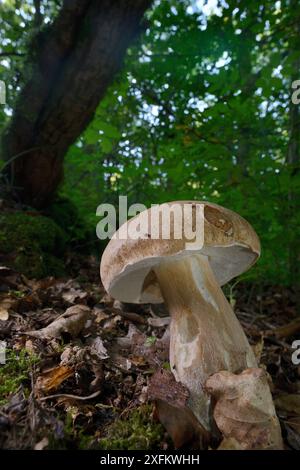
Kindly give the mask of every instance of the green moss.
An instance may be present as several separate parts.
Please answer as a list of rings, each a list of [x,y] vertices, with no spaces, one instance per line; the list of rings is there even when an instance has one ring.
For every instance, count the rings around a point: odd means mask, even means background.
[[[64,422],[63,433],[62,437],[59,439],[50,432],[48,449],[79,449],[84,450],[88,449],[99,450],[145,450],[158,449],[164,438],[164,431],[161,425],[153,421],[152,414],[152,406],[148,405],[144,405],[131,411],[128,415],[126,419],[117,419],[111,424],[103,427],[103,433],[106,435],[99,439],[95,438],[94,432],[89,433],[78,424],[75,424],[71,412],[61,417]]]
[[[29,380],[29,375],[32,365],[38,362],[38,358],[36,356],[30,355],[27,351],[23,350],[17,353],[11,350],[6,350],[6,363],[0,366],[0,406],[3,406],[7,401],[10,395],[16,392],[20,385],[25,382]]]
[[[88,227],[87,225],[80,215],[76,205],[69,199],[63,196],[59,195],[51,205],[47,209],[47,215],[57,223],[64,231],[67,235],[69,244],[76,246],[76,249],[81,246],[81,251],[90,250],[93,243],[95,243],[94,227]]]
[[[30,214],[22,212],[14,212],[10,213],[5,213],[0,216],[0,252],[7,256],[7,263],[13,268],[29,277],[33,277],[40,278],[49,275],[61,276],[64,272],[64,266],[63,261],[59,258],[63,253],[66,241],[66,237],[62,229],[50,218],[37,214]]]
[[[126,420],[121,419],[117,420],[108,427],[106,431],[106,437],[99,440],[99,448],[105,450],[148,450],[155,449],[163,441],[164,431],[161,425],[153,421],[152,415],[152,407],[149,405],[144,405],[130,412]]]
[[[54,436],[51,430],[48,436],[49,443],[47,447],[48,450],[61,450],[76,449],[85,450],[93,448],[94,436],[89,435],[85,434],[84,430],[74,423],[73,418],[71,412],[68,411],[65,415],[61,414],[61,418],[60,422],[63,423],[63,432],[60,437]]]

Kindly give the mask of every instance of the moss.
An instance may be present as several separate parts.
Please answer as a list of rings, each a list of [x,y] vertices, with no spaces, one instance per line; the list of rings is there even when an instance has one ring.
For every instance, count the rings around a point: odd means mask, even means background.
[[[62,414],[60,417],[60,421],[63,425],[63,429],[59,438],[50,432],[48,436],[49,443],[47,447],[48,450],[65,450],[72,449],[85,450],[93,448],[94,436],[88,435],[79,426],[74,424],[74,421],[69,406],[69,411],[63,416]]]
[[[7,264],[29,277],[40,278],[49,275],[61,276],[64,272],[64,266],[63,261],[59,258],[63,253],[66,241],[66,237],[62,229],[51,219],[42,215],[22,212],[11,212],[0,215],[0,252],[7,256]]]
[[[76,205],[68,198],[59,195],[51,205],[47,208],[47,215],[53,219],[64,231],[67,235],[69,244],[77,246],[75,248],[81,247],[81,251],[89,250],[94,242],[95,244],[94,226],[92,231],[87,225],[80,215]]]
[[[29,381],[29,375],[32,365],[38,362],[38,358],[30,354],[26,351],[22,350],[18,353],[11,350],[6,350],[6,363],[0,366],[0,406],[3,406],[7,401],[10,395],[16,392],[20,385]]]
[[[152,414],[152,406],[148,405],[144,405],[133,410],[128,414],[126,419],[116,419],[113,423],[103,427],[105,436],[99,439],[95,438],[95,433],[91,429],[87,433],[87,429],[82,427],[79,423],[75,424],[72,415],[71,409],[63,416],[61,416],[61,422],[64,422],[63,431],[59,439],[50,432],[48,437],[49,441],[48,449],[56,449],[106,450],[153,450],[159,448],[165,437],[163,427],[159,424],[153,421]]]
[[[155,449],[162,442],[164,435],[164,431],[161,425],[153,421],[151,405],[144,405],[130,412],[126,420],[120,419],[111,424],[106,430],[106,437],[99,440],[99,448],[103,450],[148,450]]]

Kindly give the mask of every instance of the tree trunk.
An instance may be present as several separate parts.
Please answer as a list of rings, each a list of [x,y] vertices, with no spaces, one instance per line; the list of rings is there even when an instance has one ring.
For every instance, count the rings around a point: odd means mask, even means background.
[[[63,158],[68,148],[80,135],[92,118],[98,104],[122,63],[127,48],[132,41],[141,31],[141,20],[146,9],[151,4],[151,0],[64,0],[60,13],[50,26],[38,34],[31,46],[34,52],[34,62],[31,66],[31,74],[19,96],[12,120],[3,137],[4,158],[10,162],[9,171],[12,183],[23,201],[37,208],[45,206],[50,202],[63,176]]]
[[[251,32],[246,31],[241,34],[240,43],[238,48],[237,61],[239,76],[241,93],[239,94],[242,103],[251,101],[256,88],[256,81],[258,77],[253,73],[252,68],[251,51],[255,42],[255,38]],[[249,173],[248,170],[249,158],[251,154],[251,127],[249,127],[249,116],[245,114],[239,119],[238,126],[238,146],[236,155],[237,161],[241,174],[241,178],[248,177]]]

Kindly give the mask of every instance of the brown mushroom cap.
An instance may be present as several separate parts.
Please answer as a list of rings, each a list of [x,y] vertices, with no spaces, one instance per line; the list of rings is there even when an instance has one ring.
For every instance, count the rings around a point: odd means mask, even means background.
[[[173,236],[171,223],[171,236],[169,240],[151,238],[151,233],[147,233],[148,238],[126,239],[118,239],[117,235],[123,227],[128,226],[142,216],[151,217],[151,208],[126,222],[116,233],[116,237],[111,239],[103,253],[100,270],[102,282],[107,292],[114,298],[125,302],[138,303],[160,303],[164,301],[153,269],[160,263],[181,257],[202,254],[208,257],[217,281],[221,286],[244,272],[252,266],[260,255],[260,243],[257,235],[249,223],[236,213],[219,205],[202,201],[177,201],[163,204],[171,205],[176,204],[191,204],[193,217],[188,223],[192,224],[196,221],[194,216],[197,204],[203,206],[204,220],[204,242],[201,246],[191,249],[186,246],[186,242],[192,242],[184,237],[176,240]]]

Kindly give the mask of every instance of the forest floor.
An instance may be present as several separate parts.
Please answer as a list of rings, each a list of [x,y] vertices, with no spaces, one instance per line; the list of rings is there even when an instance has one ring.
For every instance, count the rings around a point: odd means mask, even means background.
[[[173,449],[171,440],[156,419],[152,404],[148,400],[147,391],[150,378],[154,371],[161,368],[168,369],[169,317],[163,306],[121,304],[108,296],[99,282],[99,266],[95,258],[71,255],[68,261],[73,277],[57,279],[49,277],[35,282],[4,266],[0,266],[0,340],[6,341],[6,364],[0,365],[0,447],[19,449]],[[280,421],[286,449],[300,449],[300,366],[292,364],[292,343],[300,334],[300,322],[295,305],[295,294],[291,289],[275,286],[259,287],[255,285],[239,284],[229,297],[250,341],[261,366],[266,368],[273,380],[273,396]]]

